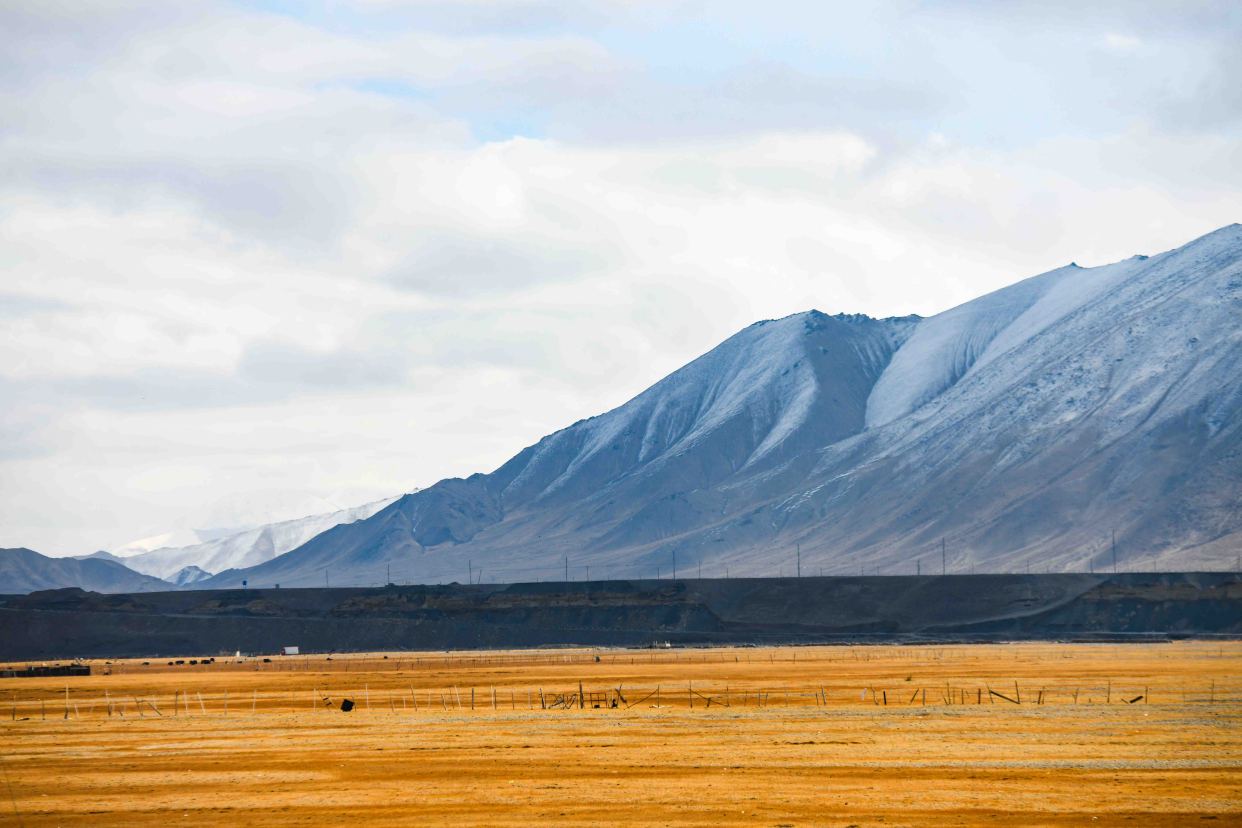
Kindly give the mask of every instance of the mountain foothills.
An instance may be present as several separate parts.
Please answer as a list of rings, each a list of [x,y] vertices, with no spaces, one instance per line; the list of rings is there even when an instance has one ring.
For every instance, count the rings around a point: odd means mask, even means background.
[[[1242,226],[1230,225],[1173,251],[1090,269],[1068,264],[927,319],[828,315],[814,311],[752,325],[620,407],[547,436],[490,473],[443,481],[395,501],[364,521],[334,527],[281,557],[199,582],[202,586],[351,584],[383,581],[516,580],[668,576],[676,565],[682,575],[830,574],[1109,569],[1218,569],[1234,566],[1242,524]]]
[[[926,319],[830,315],[812,311],[751,325],[618,408],[551,434],[489,474],[445,480],[345,520],[336,520],[283,546],[238,541],[248,552],[162,550],[124,564],[196,588],[373,584],[384,581],[511,581],[681,576],[968,572],[1233,568],[1242,533],[1242,226],[1230,225],[1173,251],[1094,268],[1065,265]]]

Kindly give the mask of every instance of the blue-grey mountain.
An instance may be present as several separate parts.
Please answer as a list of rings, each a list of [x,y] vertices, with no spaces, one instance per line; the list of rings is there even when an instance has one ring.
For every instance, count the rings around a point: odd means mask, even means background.
[[[1063,266],[927,319],[805,313],[752,325],[615,410],[551,434],[490,473],[443,481],[394,502],[367,519],[331,529],[286,554],[249,569],[224,572],[200,585],[311,585],[415,581],[560,579],[669,575],[783,574],[940,571],[1057,571],[1112,567],[1115,552],[1118,568],[1217,569],[1233,565],[1242,529],[1242,229],[1231,225],[1173,251],[1095,268]]]
[[[81,558],[63,558],[49,557],[26,548],[0,549],[0,593],[18,594],[74,586],[98,592],[145,592],[169,589],[170,585],[165,581],[135,572],[113,560],[104,552]]]

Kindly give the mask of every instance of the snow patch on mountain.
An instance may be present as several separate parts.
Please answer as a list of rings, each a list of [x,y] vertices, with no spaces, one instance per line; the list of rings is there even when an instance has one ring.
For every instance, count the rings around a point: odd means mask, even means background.
[[[1025,280],[922,321],[907,343],[898,351],[876,385],[868,401],[866,423],[868,428],[879,427],[909,414],[971,373],[1025,342],[1099,296],[1109,293],[1148,262],[1147,257],[1137,256],[1122,262],[1088,269],[1072,264]]]
[[[183,568],[170,577],[166,579],[171,583],[177,586],[183,586],[210,578],[212,573],[206,571],[194,565],[190,565]]]
[[[198,545],[216,539],[221,536],[213,530],[178,529],[137,539],[116,548],[110,553],[117,558],[126,560],[158,549],[181,548]],[[241,530],[234,530],[222,534],[226,537]]]

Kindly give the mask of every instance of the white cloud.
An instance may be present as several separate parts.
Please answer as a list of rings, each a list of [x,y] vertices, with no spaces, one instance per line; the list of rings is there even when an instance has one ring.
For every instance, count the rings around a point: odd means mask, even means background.
[[[1131,35],[1113,32],[1109,32],[1104,35],[1103,40],[1103,44],[1108,50],[1125,53],[1137,51],[1141,48],[1143,44],[1142,40]]]

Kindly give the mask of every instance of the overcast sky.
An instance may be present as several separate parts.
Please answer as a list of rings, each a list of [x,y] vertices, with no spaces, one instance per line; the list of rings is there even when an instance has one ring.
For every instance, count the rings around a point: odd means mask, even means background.
[[[236,525],[352,505],[495,466],[550,431],[615,406],[748,323],[808,309],[877,315],[931,314],[1072,259],[1090,265],[1169,248],[1242,217],[1242,7],[1237,2],[692,2],[491,0],[136,4],[8,0],[0,9],[0,547],[25,545],[48,554],[81,554],[172,529]]]

